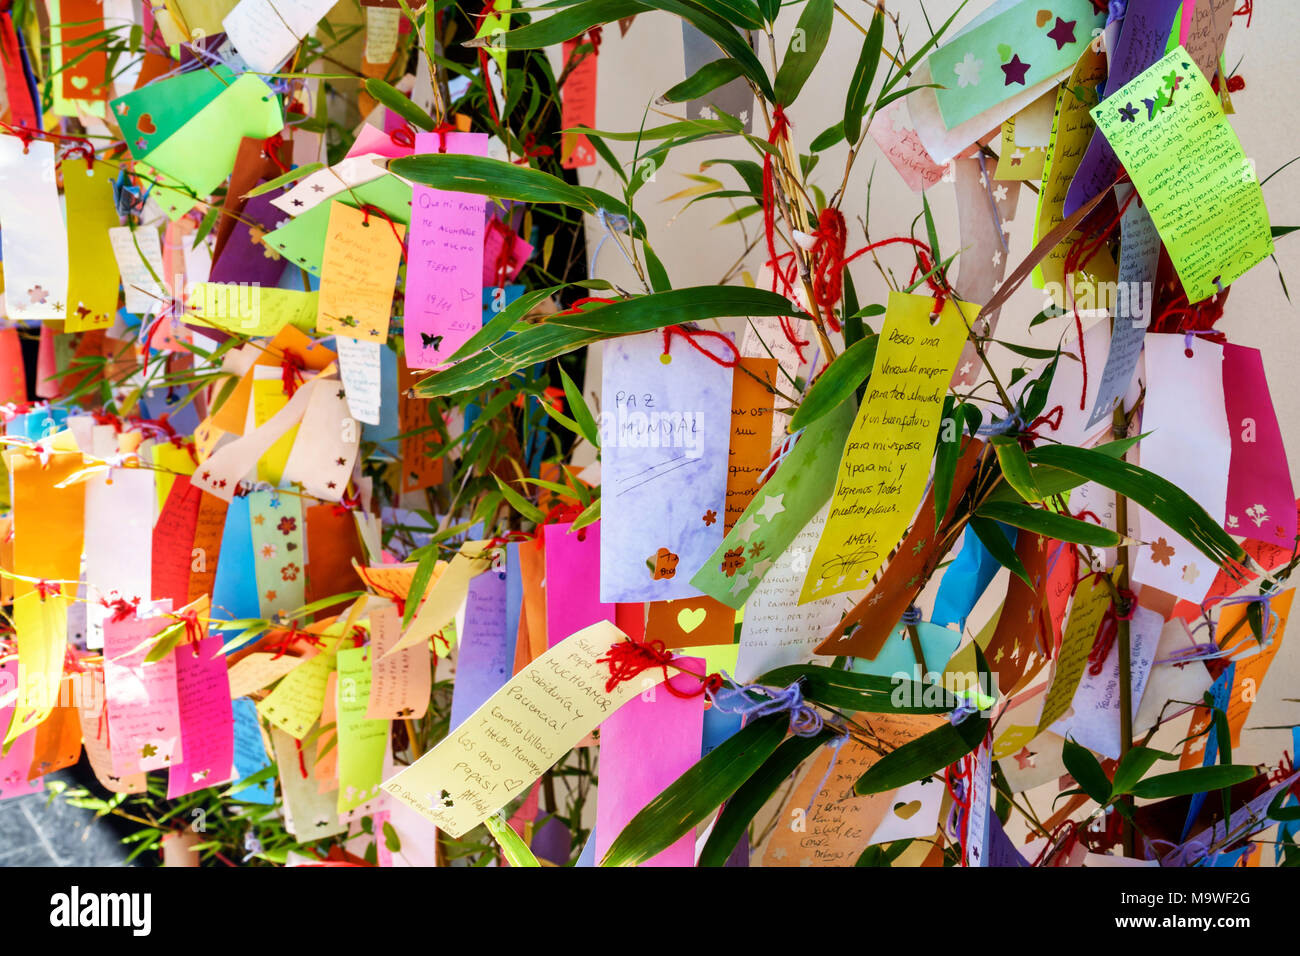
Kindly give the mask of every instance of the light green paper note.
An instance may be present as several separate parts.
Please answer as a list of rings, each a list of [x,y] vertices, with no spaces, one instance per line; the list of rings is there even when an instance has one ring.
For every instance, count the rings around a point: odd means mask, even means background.
[[[337,808],[340,815],[348,814],[378,795],[382,778],[385,748],[390,728],[389,720],[369,719],[365,716],[370,697],[371,675],[369,656],[371,650],[369,646],[340,650],[337,655],[338,669],[337,692],[338,801]]]
[[[264,242],[296,266],[306,269],[314,275],[319,275],[325,244],[331,202],[321,202],[265,236]],[[338,201],[357,208],[364,204],[372,205],[382,210],[396,222],[404,225],[409,224],[411,207],[412,189],[408,183],[390,174],[385,174],[379,178],[344,191],[335,197]]]
[[[1258,179],[1220,105],[1219,99],[1187,51],[1180,46],[1091,110],[1097,125],[1129,173],[1169,253],[1190,303],[1197,303],[1226,287],[1273,252],[1270,223]]]
[[[195,206],[197,201],[186,190],[200,197],[208,197],[232,172],[241,140],[245,137],[263,139],[273,136],[284,127],[279,97],[256,75],[243,73],[174,134],[145,156],[142,170],[145,175],[158,180],[152,195],[163,212],[175,221]]]
[[[950,130],[1017,94],[1071,68],[1093,38],[1093,30],[1102,28],[1106,15],[1098,13],[1090,0],[1057,0],[1049,5],[1036,0],[1023,0],[1003,12],[966,31],[939,47],[927,60],[935,83],[943,87],[935,91],[943,119]]]
[[[847,401],[808,427],[772,477],[762,486],[717,550],[692,578],[691,583],[706,594],[731,607],[741,608],[767,571],[826,502],[834,489],[839,461],[855,417],[856,403]]]
[[[316,322],[318,293],[245,284],[225,284],[204,282],[194,286],[187,304],[186,323],[208,326],[250,336],[273,336],[290,324],[306,332],[313,332]]]

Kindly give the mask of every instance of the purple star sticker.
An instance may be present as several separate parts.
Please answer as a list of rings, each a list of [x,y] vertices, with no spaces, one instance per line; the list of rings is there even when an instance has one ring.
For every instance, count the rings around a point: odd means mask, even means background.
[[[1025,77],[1030,65],[1023,62],[1018,55],[1013,56],[1011,61],[1001,66],[1006,78],[1005,85],[1008,86],[1014,83],[1018,83],[1024,87],[1026,83]]]
[[[1058,16],[1053,30],[1049,31],[1047,35],[1056,42],[1059,51],[1067,45],[1076,42],[1075,29],[1078,21],[1065,21]]]

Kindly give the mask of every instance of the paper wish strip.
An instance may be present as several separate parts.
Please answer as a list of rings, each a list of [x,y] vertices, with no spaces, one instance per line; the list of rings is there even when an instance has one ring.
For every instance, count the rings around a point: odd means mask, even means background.
[[[415,186],[412,191],[411,222],[404,313],[404,334],[407,368],[431,369],[441,367],[482,325],[482,281],[485,220],[485,198],[479,195]],[[486,157],[488,136],[478,133],[418,133],[415,140],[418,153],[445,152]]]
[[[419,812],[457,839],[523,792],[600,723],[646,688],[641,680],[625,681],[608,692],[609,666],[596,662],[626,636],[609,622],[599,622],[557,643],[508,681],[446,739],[382,786],[393,798]]]
[[[1273,252],[1271,229],[1258,179],[1207,80],[1184,48],[1178,47],[1091,110],[1095,120],[1132,179],[1162,237],[1190,302],[1198,303],[1226,287]]]
[[[656,332],[610,340],[605,346],[602,374],[602,519],[600,561],[600,601],[611,603],[631,603],[697,596],[689,577],[703,567],[723,537],[727,481],[733,371],[675,338],[668,363],[664,363],[664,337]]]
[[[865,587],[902,536],[924,492],[944,398],[967,333],[967,323],[979,313],[979,306],[947,300],[936,322],[931,322],[934,298],[890,292],[888,309],[864,400],[842,453],[826,529],[811,559],[800,597],[800,603]]]
[[[0,139],[0,229],[6,237],[4,257],[4,291],[7,314],[12,319],[62,319],[66,318],[69,283],[69,252],[62,208],[58,196],[54,144],[37,139],[26,146],[17,136],[2,135]]]
[[[1104,20],[1090,0],[1056,0],[1046,10],[1040,0],[1024,0],[944,43],[927,59],[931,73],[941,86],[935,93],[945,122],[950,129],[977,116],[1019,92],[1032,87],[1071,67],[1092,41],[1094,29],[1102,27]]]
[[[330,0],[241,0],[222,20],[222,25],[235,49],[252,70],[262,73],[274,72],[334,4]]]

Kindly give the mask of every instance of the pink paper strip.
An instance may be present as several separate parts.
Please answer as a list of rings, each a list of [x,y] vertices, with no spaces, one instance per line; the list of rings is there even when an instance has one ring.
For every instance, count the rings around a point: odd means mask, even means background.
[[[680,698],[661,686],[653,687],[622,706],[600,726],[600,784],[597,791],[596,858],[600,860],[631,819],[700,758],[703,727],[704,697]],[[696,835],[691,831],[681,837],[677,842],[641,865],[659,867],[694,867]],[[698,688],[698,681],[687,674],[674,677],[674,686],[686,693]],[[697,658],[679,658],[677,664],[704,674],[704,660]]]
[[[1228,344],[1224,346],[1223,383],[1232,451],[1227,495],[1226,524],[1230,533],[1273,544],[1291,546],[1297,531],[1295,500],[1285,448],[1265,376],[1261,352],[1257,349]]]
[[[151,646],[146,640],[175,622],[165,616],[119,621],[106,620],[104,624],[104,663],[108,725],[114,775],[123,777],[143,771],[160,769],[181,761],[181,738],[175,656],[170,654],[160,661],[144,663]]]
[[[600,526],[597,522],[570,534],[571,523],[547,525],[544,530],[546,579],[546,607],[548,646],[553,646],[579,630],[601,620],[616,623],[616,604],[599,602]]]
[[[482,325],[482,279],[486,200],[479,195],[440,190],[418,185],[413,187],[404,311],[404,332],[407,366],[413,369],[440,368]],[[445,152],[486,157],[488,136],[474,133],[446,133]],[[435,133],[418,133],[415,146],[418,154],[439,152],[442,136]]]
[[[183,760],[169,769],[168,798],[172,799],[208,787],[224,783],[232,777],[234,750],[232,709],[226,657],[221,653],[222,637],[208,637],[199,641],[196,647],[186,642],[179,645],[174,652]]]
[[[7,754],[0,756],[0,800],[42,792],[44,788],[43,778],[28,781],[29,769],[34,755],[36,730],[32,729],[14,740]],[[16,655],[12,655],[0,665],[0,700],[18,686],[18,660]],[[15,706],[0,708],[0,728],[9,728]]]

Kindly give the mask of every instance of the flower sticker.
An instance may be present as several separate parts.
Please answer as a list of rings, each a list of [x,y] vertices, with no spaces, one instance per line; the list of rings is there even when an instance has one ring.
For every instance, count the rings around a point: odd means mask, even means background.
[[[261,556],[265,559],[273,559],[277,553],[276,547],[272,544],[267,543],[261,549]]]
[[[281,572],[282,579],[287,582],[293,581],[297,580],[300,570],[299,566],[292,562],[282,567]]]
[[[278,529],[282,534],[287,535],[291,534],[296,530],[297,524],[296,519],[290,516],[286,516],[281,518],[278,524]]]
[[[1167,541],[1164,537],[1160,537],[1152,546],[1151,558],[1154,562],[1159,563],[1165,566],[1169,566],[1170,562],[1170,558],[1174,556],[1175,550]]]
[[[963,60],[954,66],[953,70],[957,77],[959,88],[978,85],[980,81],[980,71],[983,65],[983,61],[975,57],[973,53],[968,52]]]

